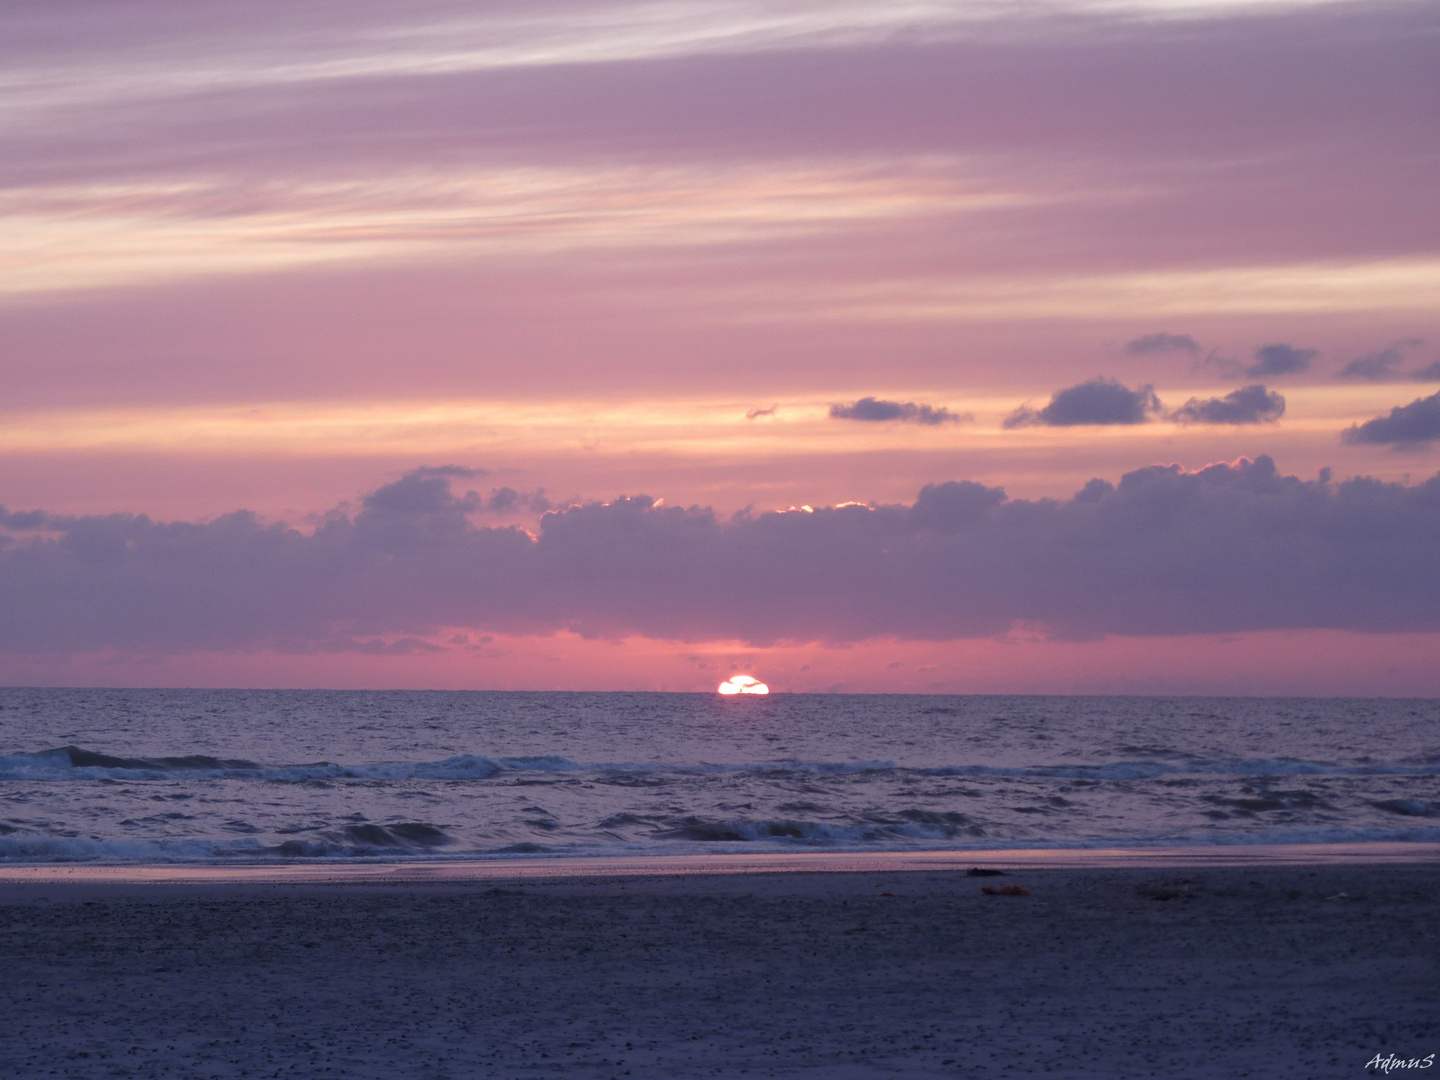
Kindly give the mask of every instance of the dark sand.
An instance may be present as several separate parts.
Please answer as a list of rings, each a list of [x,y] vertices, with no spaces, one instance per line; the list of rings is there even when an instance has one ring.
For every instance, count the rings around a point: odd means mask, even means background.
[[[1440,1051],[1440,866],[1029,869],[993,879],[930,871],[369,884],[0,884],[1,1077],[701,1077],[871,1077],[1296,1078],[1361,1077],[1376,1053],[1419,1057]],[[984,897],[981,885],[1025,885],[1028,897]]]

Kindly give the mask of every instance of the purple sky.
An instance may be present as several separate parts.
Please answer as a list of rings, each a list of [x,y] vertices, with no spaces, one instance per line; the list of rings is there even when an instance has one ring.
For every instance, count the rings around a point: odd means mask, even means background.
[[[1440,12],[1430,3],[635,3],[134,3],[10,4],[0,16],[0,365],[0,682],[708,687],[728,665],[785,670],[775,689],[1027,689],[1103,689],[1440,694],[1440,495],[1440,113]],[[1221,641],[1251,642],[1259,668],[1236,664]]]

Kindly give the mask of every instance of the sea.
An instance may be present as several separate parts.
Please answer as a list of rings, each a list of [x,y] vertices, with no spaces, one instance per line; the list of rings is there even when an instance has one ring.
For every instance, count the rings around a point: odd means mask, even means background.
[[[649,693],[55,689],[0,689],[0,863],[272,863],[808,851],[941,850],[1440,841],[1440,700],[773,694],[767,696]]]

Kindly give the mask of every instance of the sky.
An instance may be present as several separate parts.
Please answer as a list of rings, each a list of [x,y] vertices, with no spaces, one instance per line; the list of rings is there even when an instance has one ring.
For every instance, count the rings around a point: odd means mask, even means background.
[[[704,690],[743,670],[784,691],[1440,695],[1440,9],[1427,2],[836,0],[372,2],[109,0],[58,5],[16,0],[0,16],[0,681],[28,685],[319,686]]]

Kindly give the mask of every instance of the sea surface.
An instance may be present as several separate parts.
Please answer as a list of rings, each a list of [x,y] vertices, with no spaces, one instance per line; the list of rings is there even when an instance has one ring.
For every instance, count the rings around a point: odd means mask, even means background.
[[[269,862],[721,852],[1440,841],[1440,701],[778,694],[727,698],[703,694],[0,689],[0,862]]]

